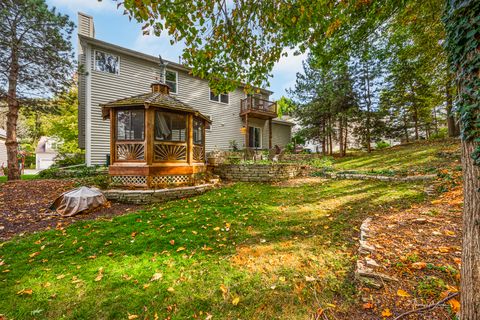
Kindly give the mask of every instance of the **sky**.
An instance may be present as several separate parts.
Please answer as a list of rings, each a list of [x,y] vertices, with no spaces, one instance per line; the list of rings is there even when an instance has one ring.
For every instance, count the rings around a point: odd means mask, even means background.
[[[168,36],[163,34],[160,38],[152,35],[148,36],[142,36],[141,25],[133,21],[129,21],[128,17],[123,15],[121,8],[117,11],[116,4],[113,0],[104,0],[100,2],[97,0],[46,0],[47,5],[56,7],[59,12],[69,15],[71,20],[77,25],[77,12],[82,12],[94,17],[95,35],[97,39],[155,56],[161,54],[163,58],[173,61],[178,62],[183,48],[182,44],[171,45]],[[288,57],[283,57],[275,66],[272,72],[273,77],[270,80],[270,88],[274,93],[272,97],[275,101],[283,95],[287,95],[286,90],[294,86],[297,72],[302,72],[302,60],[306,58],[306,55],[293,56],[293,50],[287,50]],[[76,34],[72,39],[75,50],[77,46]]]

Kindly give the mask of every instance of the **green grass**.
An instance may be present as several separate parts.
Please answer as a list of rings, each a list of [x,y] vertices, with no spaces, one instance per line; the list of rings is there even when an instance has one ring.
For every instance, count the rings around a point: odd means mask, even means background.
[[[21,179],[24,180],[32,180],[40,178],[35,174],[23,174],[25,175],[21,175]],[[0,183],[8,181],[6,176],[0,176]]]
[[[127,319],[129,313],[141,318],[178,319],[197,317],[203,320],[209,313],[216,319],[308,319],[317,308],[333,308],[340,313],[353,303],[357,294],[353,280],[358,226],[366,216],[379,213],[391,207],[405,207],[424,200],[423,187],[412,184],[391,184],[369,181],[332,181],[293,187],[285,187],[256,184],[237,184],[210,192],[195,198],[174,201],[142,211],[108,220],[78,222],[63,230],[53,230],[11,240],[0,245],[0,311],[9,319]],[[154,282],[149,281],[155,273],[162,273],[162,278]],[[32,290],[33,294],[16,294],[24,290]],[[100,268],[104,277],[96,281]]]
[[[373,151],[370,155],[366,152],[358,152],[344,158],[337,159],[334,166],[335,170],[341,171],[350,170],[383,174],[390,175],[394,174],[421,173],[435,173],[438,169],[460,165],[460,144],[458,140],[448,139],[448,140],[416,142],[376,151]]]

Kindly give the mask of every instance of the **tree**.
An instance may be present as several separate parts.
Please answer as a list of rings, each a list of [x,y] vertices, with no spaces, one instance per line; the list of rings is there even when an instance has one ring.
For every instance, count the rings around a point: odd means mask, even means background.
[[[454,0],[447,2],[444,19],[447,33],[446,46],[451,67],[456,76],[456,80],[459,92],[457,102],[461,120],[462,140],[462,157],[464,184],[463,237],[461,278],[461,319],[480,319],[480,95],[480,79],[478,72],[480,65],[480,2],[475,0]]]
[[[438,4],[438,8],[446,7],[445,22],[450,63],[456,74],[460,98],[458,102],[462,127],[463,162],[465,182],[464,241],[462,275],[462,319],[480,319],[480,227],[480,191],[479,169],[480,159],[480,112],[478,67],[480,56],[478,52],[479,44],[480,4],[479,0],[430,0],[426,1],[400,0],[377,0],[315,1],[299,0],[295,1],[249,0],[232,2],[223,0],[165,1],[149,1],[125,0],[121,3],[129,16],[143,23],[146,31],[150,28],[158,36],[164,29],[173,36],[174,41],[184,41],[186,46],[183,55],[184,60],[193,67],[193,74],[207,79],[219,90],[228,91],[236,86],[239,80],[259,87],[265,84],[269,73],[286,48],[298,48],[302,53],[309,49],[312,55],[325,64],[336,59],[339,55],[354,51],[370,40],[370,36],[378,29],[388,25],[395,27],[395,18],[417,4]],[[412,26],[425,17],[419,16],[412,20]]]
[[[64,85],[72,68],[72,48],[70,40],[74,25],[67,16],[56,13],[55,8],[49,9],[44,0],[5,0],[0,3],[0,85],[8,106],[7,121],[7,136],[6,143],[8,158],[8,180],[20,179],[20,174],[17,159],[18,146],[17,137],[17,122],[22,99],[37,95],[47,95],[56,91]]]

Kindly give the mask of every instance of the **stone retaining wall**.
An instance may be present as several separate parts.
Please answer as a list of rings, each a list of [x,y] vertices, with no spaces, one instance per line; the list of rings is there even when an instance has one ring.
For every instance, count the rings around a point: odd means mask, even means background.
[[[364,180],[374,180],[383,181],[406,182],[411,182],[418,181],[422,182],[435,180],[438,177],[435,174],[429,175],[408,176],[404,177],[373,175],[363,174],[343,173],[325,173],[326,177],[336,179],[341,179]]]
[[[281,181],[301,176],[307,175],[311,171],[310,167],[305,165],[285,164],[223,164],[213,167],[213,173],[219,176],[222,180],[237,182],[274,182]]]
[[[171,200],[195,196],[202,194],[214,188],[216,184],[213,183],[209,184],[205,184],[194,186],[181,187],[168,189],[148,190],[119,190],[115,189],[102,191],[107,199],[124,203],[143,204],[147,204],[163,202]]]

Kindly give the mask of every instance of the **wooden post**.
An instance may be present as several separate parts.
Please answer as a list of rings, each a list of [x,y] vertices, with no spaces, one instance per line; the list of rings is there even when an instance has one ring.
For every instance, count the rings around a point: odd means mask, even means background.
[[[115,149],[116,137],[115,133],[116,129],[116,117],[113,108],[110,108],[110,112],[109,110],[110,116],[110,165],[113,165],[115,161],[116,156],[115,153]]]
[[[145,158],[147,165],[151,165],[153,162],[154,144],[153,146],[154,140],[154,123],[155,109],[151,108],[147,108],[145,111],[145,131],[144,135],[145,139],[144,138],[145,148]]]
[[[193,162],[193,114],[188,114],[187,119],[187,132],[188,136],[187,149],[187,160],[190,166]]]
[[[203,137],[202,142],[203,152],[203,161],[205,164],[206,160],[206,149],[205,145],[206,139],[206,127],[207,123],[206,120],[203,120],[203,124],[202,133]]]
[[[248,149],[249,147],[249,135],[248,118],[248,113],[246,113],[245,116],[245,125],[246,129],[245,136],[245,148]]]
[[[269,129],[269,149],[272,149],[272,120],[270,117],[268,121]]]

